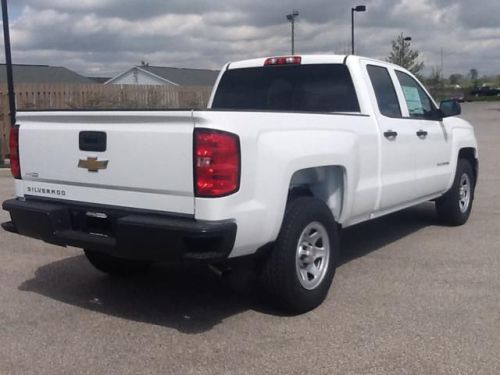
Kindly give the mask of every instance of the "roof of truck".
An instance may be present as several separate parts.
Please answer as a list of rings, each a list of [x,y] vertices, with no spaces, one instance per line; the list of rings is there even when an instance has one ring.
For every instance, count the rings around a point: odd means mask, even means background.
[[[300,64],[346,64],[347,59],[361,60],[383,65],[386,66],[391,66],[400,70],[404,68],[389,62],[362,56],[354,55],[344,55],[346,54],[339,55],[334,54],[330,55],[294,55],[272,56],[258,58],[231,62],[226,65],[226,70],[264,66],[267,59],[276,58],[281,58],[300,57],[301,61]]]
[[[327,64],[344,63],[346,58],[350,55],[294,55],[297,57],[301,56],[301,64]],[[294,57],[291,55],[285,55],[281,56],[271,56],[232,62],[227,65],[227,69],[235,69],[264,66],[265,61],[270,58],[277,57]]]

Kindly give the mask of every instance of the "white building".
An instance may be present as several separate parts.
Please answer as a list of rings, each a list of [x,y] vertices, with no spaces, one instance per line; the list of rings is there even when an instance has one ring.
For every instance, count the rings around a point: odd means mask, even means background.
[[[162,85],[185,86],[213,86],[220,71],[201,69],[193,69],[152,66],[144,65],[134,67],[110,79],[104,84],[121,84],[144,85]]]

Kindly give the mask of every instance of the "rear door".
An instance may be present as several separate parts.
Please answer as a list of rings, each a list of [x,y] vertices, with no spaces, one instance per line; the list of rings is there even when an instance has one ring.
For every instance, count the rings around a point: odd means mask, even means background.
[[[110,112],[74,112],[20,113],[17,120],[20,125],[20,157],[22,178],[20,182],[23,195],[28,196],[164,211],[194,215],[193,170],[193,117],[191,112],[119,112]]]

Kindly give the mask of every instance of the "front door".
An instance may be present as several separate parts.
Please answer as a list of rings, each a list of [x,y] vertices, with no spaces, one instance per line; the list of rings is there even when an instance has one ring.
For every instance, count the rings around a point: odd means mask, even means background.
[[[446,127],[440,114],[430,97],[419,83],[413,77],[402,71],[396,70],[395,72],[402,91],[403,92],[408,113],[408,119],[414,122],[417,129],[415,134],[417,142],[415,144],[416,167],[415,172],[415,187],[417,196],[421,198],[438,194],[442,192],[446,189],[451,173],[451,135]]]

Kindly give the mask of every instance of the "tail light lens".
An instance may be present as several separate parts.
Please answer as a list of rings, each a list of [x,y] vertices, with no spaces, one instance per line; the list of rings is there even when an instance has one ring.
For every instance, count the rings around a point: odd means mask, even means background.
[[[19,127],[15,126],[11,127],[10,134],[9,142],[10,150],[10,160],[11,172],[14,178],[21,179],[21,174],[19,154]]]
[[[194,140],[195,194],[199,197],[219,197],[228,195],[238,191],[240,178],[240,150],[239,139],[237,135],[231,133],[207,129],[195,129]]]

